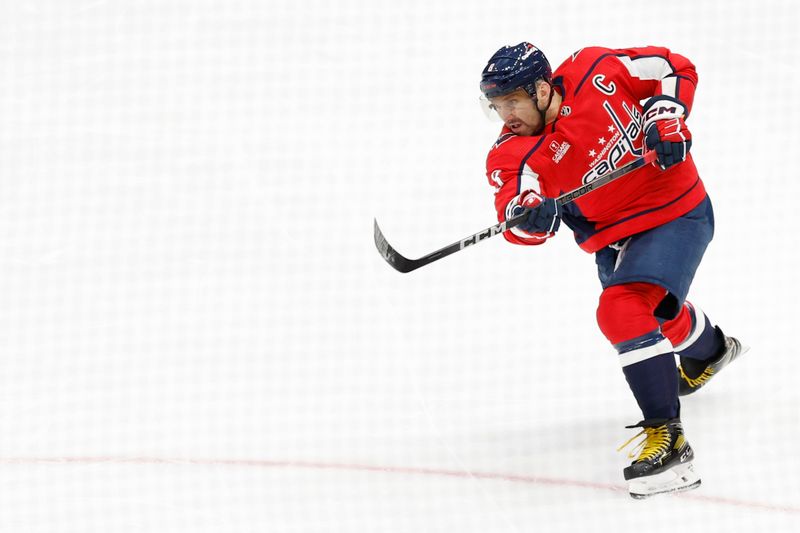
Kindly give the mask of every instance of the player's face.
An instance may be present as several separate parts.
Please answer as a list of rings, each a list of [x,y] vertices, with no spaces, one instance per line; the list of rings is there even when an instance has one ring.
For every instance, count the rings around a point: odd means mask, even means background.
[[[521,88],[509,94],[496,97],[490,99],[490,103],[505,124],[513,133],[524,136],[530,136],[539,133],[543,127],[541,115],[536,108],[534,100]]]

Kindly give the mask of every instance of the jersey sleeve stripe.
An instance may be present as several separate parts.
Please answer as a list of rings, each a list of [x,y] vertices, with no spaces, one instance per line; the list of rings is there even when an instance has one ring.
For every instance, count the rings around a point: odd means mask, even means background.
[[[631,75],[643,80],[661,80],[670,75],[674,74],[675,70],[673,66],[665,56],[657,55],[643,55],[632,57],[625,54],[607,53],[597,58],[592,64],[575,89],[575,95],[578,93],[597,65],[608,56],[616,56],[625,66]]]
[[[631,76],[644,80],[663,80],[674,73],[675,69],[666,57],[654,55],[652,56],[642,56],[632,57],[625,55],[618,55],[617,57],[626,68]]]
[[[525,172],[525,169],[528,168],[527,162],[541,145],[545,138],[542,134],[539,140],[528,152],[522,159],[520,166],[517,173],[517,189],[516,193],[519,194],[522,192],[521,186],[522,184],[522,178]]]
[[[684,83],[689,83],[693,87],[694,84],[692,82],[688,77],[677,75],[672,77],[675,81],[675,85],[674,94],[670,94],[677,100],[681,100],[681,85]]]
[[[677,99],[678,87],[678,80],[673,76],[665,78],[661,80],[661,94],[664,95],[670,96]]]

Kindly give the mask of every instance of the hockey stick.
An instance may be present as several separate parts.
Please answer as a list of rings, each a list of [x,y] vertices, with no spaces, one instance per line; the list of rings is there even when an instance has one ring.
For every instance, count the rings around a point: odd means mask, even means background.
[[[379,252],[390,265],[401,273],[407,273],[452,254],[462,250],[467,247],[516,227],[527,218],[527,212],[518,216],[487,228],[474,234],[417,259],[410,259],[403,256],[394,249],[388,242],[381,231],[376,219],[374,221],[374,241]],[[591,182],[559,196],[556,200],[562,206],[571,202],[641,167],[654,161],[656,157],[656,151],[649,151],[639,158],[628,164],[598,178]]]

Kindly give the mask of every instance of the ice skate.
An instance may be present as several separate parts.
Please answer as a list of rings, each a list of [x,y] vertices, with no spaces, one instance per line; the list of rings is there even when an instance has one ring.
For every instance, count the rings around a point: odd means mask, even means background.
[[[725,348],[722,354],[715,360],[709,363],[706,367],[700,374],[693,377],[689,376],[684,368],[688,362],[681,356],[681,364],[678,368],[679,372],[679,396],[689,395],[702,387],[723,368],[735,359],[749,350],[749,347],[742,345],[740,341],[733,337],[724,336]]]
[[[693,451],[684,436],[681,421],[677,418],[668,420],[664,419],[645,420],[629,428],[641,427],[642,431],[620,447],[620,450],[629,444],[639,436],[644,434],[644,439],[638,443],[637,448],[629,457],[633,457],[637,450],[641,450],[632,464],[624,469],[624,478],[628,481],[629,494],[636,499],[643,499],[657,494],[684,491],[696,488],[702,483],[699,477],[693,470]]]

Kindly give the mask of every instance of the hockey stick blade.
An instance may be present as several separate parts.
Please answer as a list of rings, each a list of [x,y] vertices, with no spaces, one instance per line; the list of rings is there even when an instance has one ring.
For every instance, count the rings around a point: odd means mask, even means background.
[[[376,220],[374,220],[374,236],[375,244],[380,254],[393,268],[402,273],[407,273],[461,250],[469,246],[510,229],[524,221],[526,217],[522,216],[497,224],[417,259],[410,259],[403,256],[390,245],[384,236]]]
[[[379,252],[386,261],[395,269],[402,273],[407,273],[423,265],[414,266],[415,261],[404,257],[395,250],[388,242],[381,231],[376,219],[374,219],[374,238],[375,244]]]
[[[391,246],[381,231],[376,219],[374,219],[374,239],[376,247],[381,255],[393,268],[402,273],[407,273],[489,238],[513,228],[522,223],[527,217],[527,212],[516,217],[494,225],[474,234],[417,259],[410,259],[403,256]],[[622,167],[602,176],[591,182],[559,196],[556,200],[561,206],[572,202],[578,198],[598,189],[619,178],[655,160],[657,154],[652,151]]]

